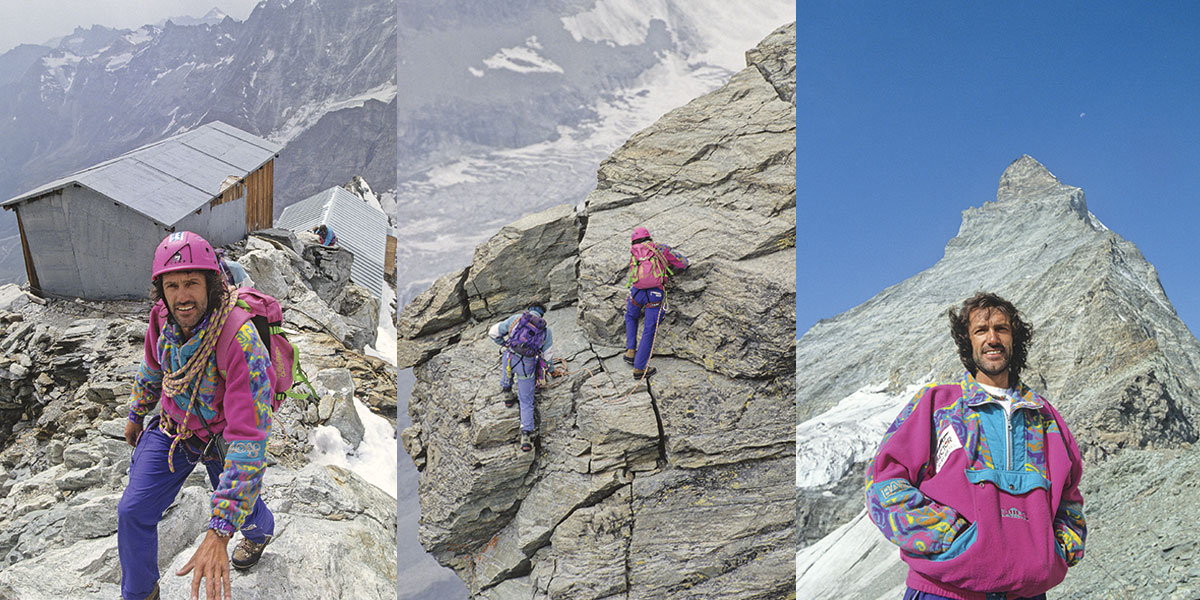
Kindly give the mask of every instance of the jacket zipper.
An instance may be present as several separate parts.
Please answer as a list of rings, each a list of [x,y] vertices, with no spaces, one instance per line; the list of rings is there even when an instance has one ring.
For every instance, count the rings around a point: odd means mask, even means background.
[[[1012,453],[1013,449],[1012,444],[1012,430],[1011,421],[1014,411],[1012,412],[1006,413],[1006,433],[1007,455],[1007,470],[1012,471]]]

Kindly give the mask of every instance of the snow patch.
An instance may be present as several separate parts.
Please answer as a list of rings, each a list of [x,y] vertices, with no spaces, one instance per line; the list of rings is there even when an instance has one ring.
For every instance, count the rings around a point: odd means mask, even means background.
[[[471,75],[475,76],[475,77],[479,78],[483,77],[485,73],[481,70],[473,67],[468,67],[467,69]]]
[[[263,59],[264,64],[272,61],[275,57],[275,53],[273,49],[268,49]]]
[[[137,45],[153,40],[153,30],[148,27],[142,27],[122,37],[132,45]]]
[[[364,427],[364,438],[357,448],[352,448],[344,442],[339,431],[332,426],[318,426],[310,435],[309,440],[314,450],[308,455],[311,461],[318,464],[335,465],[351,470],[395,499],[397,492],[397,447],[394,427],[384,418],[373,413],[360,402],[354,398],[355,409]]]
[[[359,94],[345,99],[323,100],[309,103],[296,109],[284,124],[267,136],[269,140],[285,145],[317,122],[325,115],[335,111],[360,107],[370,100],[375,100],[386,103],[392,101],[397,95],[397,85],[393,80]]]
[[[662,19],[669,10],[670,3],[666,0],[635,1],[631,0],[598,0],[591,9],[573,16],[560,18],[564,27],[572,36],[576,42],[587,40],[594,42],[605,42],[622,46],[642,44],[645,40],[649,29],[650,21],[655,18]]]
[[[781,25],[795,20],[796,3],[790,1],[772,0],[750,0],[743,2],[727,2],[723,0],[598,0],[590,10],[560,20],[576,41],[588,41],[618,45],[637,45],[645,42],[651,21],[655,19],[674,24],[673,31],[690,31],[688,37],[699,41],[690,58],[729,69],[739,69],[745,66],[744,55],[746,49],[754,47],[768,34]]]
[[[104,69],[108,72],[112,72],[124,67],[129,63],[133,56],[133,52],[126,52],[110,59]]]
[[[65,53],[60,56],[47,56],[42,59],[43,66],[50,70],[54,70],[69,66],[72,67],[77,66],[82,59],[77,55],[70,53]]]
[[[396,297],[395,291],[385,280],[381,292],[381,299],[378,317],[378,327],[374,345],[368,345],[365,349],[366,354],[380,359],[395,367],[397,363],[397,333],[393,317],[396,313],[395,301]]]
[[[855,464],[872,458],[884,434],[905,404],[924,384],[910,385],[903,393],[891,394],[886,393],[887,383],[863,387],[848,396],[829,410],[797,426],[797,488],[816,488],[839,481]]]
[[[507,69],[521,74],[534,73],[564,73],[563,69],[552,61],[538,54],[537,50],[543,49],[534,35],[526,40],[524,45],[506,49],[502,49],[492,56],[483,60],[484,65],[491,69]]]
[[[876,598],[880,600],[893,600],[903,597],[905,588],[904,579],[908,567],[900,560],[897,548],[885,539],[863,510],[852,520],[797,553],[796,574],[796,597],[817,600],[839,600],[845,598]]]

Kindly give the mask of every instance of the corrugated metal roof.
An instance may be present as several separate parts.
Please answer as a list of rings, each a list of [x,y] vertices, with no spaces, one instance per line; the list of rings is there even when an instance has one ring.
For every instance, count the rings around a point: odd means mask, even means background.
[[[332,228],[340,244],[355,255],[351,270],[351,281],[365,288],[377,298],[381,297],[384,284],[384,268],[386,257],[386,238],[390,230],[387,215],[357,196],[340,187],[332,187],[285,208],[275,223],[275,227],[298,231],[308,231],[322,224]]]
[[[259,168],[279,152],[283,146],[258,137],[219,121],[214,121],[187,132],[143,146],[115,158],[72,174],[5,201],[2,205],[9,206],[73,184],[89,188],[110,198],[157,222],[171,226],[218,195],[222,181],[231,175],[241,178]]]

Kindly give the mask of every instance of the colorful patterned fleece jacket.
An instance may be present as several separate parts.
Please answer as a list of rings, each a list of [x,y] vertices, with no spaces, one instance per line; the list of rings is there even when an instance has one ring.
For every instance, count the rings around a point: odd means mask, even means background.
[[[866,494],[869,517],[890,541],[900,546],[902,560],[909,564],[908,586],[916,590],[964,600],[984,600],[986,592],[1009,592],[1011,597],[1037,596],[1061,582],[1069,566],[1074,566],[1083,558],[1086,528],[1079,485],[1082,469],[1078,447],[1060,415],[1048,402],[1023,385],[1018,385],[1010,419],[1002,407],[967,373],[959,382],[927,385],[916,394],[885,433],[879,452],[866,471]]]
[[[199,412],[215,434],[222,435],[229,445],[218,487],[212,495],[212,517],[209,527],[231,532],[241,527],[259,495],[266,462],[266,446],[272,419],[272,394],[274,374],[267,351],[252,322],[246,321],[223,349],[214,351],[200,378],[191,415],[185,419],[190,399],[188,394],[179,394],[171,398],[163,398],[162,412],[176,423],[184,423],[194,436],[206,442],[210,436],[194,413]],[[208,334],[209,323],[206,317],[186,342],[182,340],[178,326],[167,323],[157,337],[153,326],[148,332],[144,344],[144,357],[131,394],[130,420],[140,423],[162,396],[163,364],[174,372],[182,367]]]

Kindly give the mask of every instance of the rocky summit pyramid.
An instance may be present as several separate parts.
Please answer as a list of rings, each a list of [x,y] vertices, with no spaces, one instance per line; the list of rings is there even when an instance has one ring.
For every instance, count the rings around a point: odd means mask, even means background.
[[[1152,589],[1166,598],[1195,598],[1200,590],[1200,571],[1191,565],[1200,547],[1200,529],[1193,525],[1200,506],[1195,490],[1200,454],[1195,450],[1200,412],[1200,343],[1177,316],[1159,282],[1155,270],[1132,243],[1105,227],[1087,208],[1083,190],[1062,183],[1034,158],[1022,155],[1003,172],[995,201],[964,211],[959,234],[948,242],[944,257],[929,269],[886,289],[862,305],[814,326],[798,341],[798,507],[801,550],[798,559],[798,596],[809,598],[900,598],[906,569],[896,551],[864,516],[862,474],[884,431],[918,385],[958,377],[962,370],[949,334],[946,310],[977,291],[989,290],[1013,301],[1035,330],[1024,381],[1047,397],[1065,417],[1086,460],[1082,486],[1089,529],[1085,559],[1053,593],[1055,598],[1121,597],[1130,591]]]
[[[671,112],[635,136],[600,166],[598,184],[582,212],[567,204],[513,222],[476,250],[472,266],[444,277],[405,307],[398,326],[399,365],[414,366],[416,382],[408,409],[414,425],[402,433],[405,448],[420,471],[420,542],[439,562],[453,568],[477,599],[786,599],[794,590],[795,515],[794,503],[795,177],[795,24],[778,29],[747,55],[748,66],[722,87]],[[517,447],[518,409],[504,407],[497,346],[487,338],[488,327],[536,301],[547,302],[554,355],[569,372],[536,395],[539,439],[531,453]],[[692,267],[675,275],[667,287],[670,302],[650,359],[659,372],[647,382],[635,382],[625,361],[623,313],[631,231],[639,224],[689,258]]]

